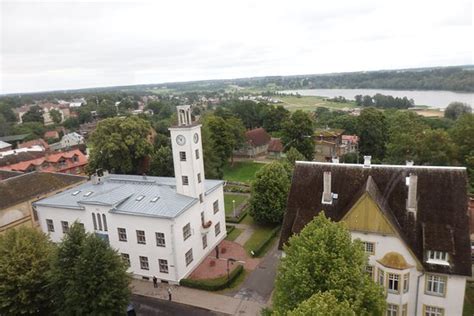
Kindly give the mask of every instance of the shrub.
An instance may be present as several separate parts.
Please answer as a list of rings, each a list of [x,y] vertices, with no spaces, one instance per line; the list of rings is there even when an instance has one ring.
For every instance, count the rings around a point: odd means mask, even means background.
[[[247,209],[243,211],[242,211],[237,218],[233,217],[227,217],[226,215],[226,222],[229,223],[239,223],[244,219],[248,212]]]
[[[228,287],[244,270],[242,265],[238,265],[230,274],[228,280],[227,275],[223,276],[213,279],[198,280],[188,279],[180,279],[180,285],[188,287],[193,288],[210,291],[218,291]]]
[[[257,257],[263,254],[265,250],[268,245],[272,240],[278,233],[281,227],[279,226],[278,226],[274,228],[266,239],[265,239],[258,245],[256,249],[252,250],[253,252],[252,256]]]

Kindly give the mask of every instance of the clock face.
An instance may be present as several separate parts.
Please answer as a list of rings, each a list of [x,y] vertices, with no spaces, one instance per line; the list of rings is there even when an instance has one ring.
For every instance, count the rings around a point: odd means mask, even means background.
[[[183,145],[186,143],[186,140],[184,136],[182,135],[178,135],[176,138],[176,140],[177,144],[182,146]]]
[[[193,138],[194,142],[194,143],[198,143],[199,139],[199,137],[198,133],[195,133]]]

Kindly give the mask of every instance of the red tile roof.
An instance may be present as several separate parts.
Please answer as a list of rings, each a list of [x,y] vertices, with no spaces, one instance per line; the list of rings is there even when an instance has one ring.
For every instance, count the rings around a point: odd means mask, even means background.
[[[47,131],[46,133],[45,131],[44,138],[59,138],[59,133],[56,131]]]
[[[268,151],[271,152],[282,152],[283,150],[283,145],[280,138],[271,138],[271,139],[268,146]]]
[[[252,146],[256,147],[268,144],[270,142],[271,136],[262,128],[258,128],[251,130],[247,131],[245,135],[248,143]]]
[[[342,140],[346,140],[353,143],[358,143],[359,139],[360,138],[356,135],[342,135]]]
[[[35,145],[37,145],[41,146],[47,150],[49,149],[49,146],[47,142],[40,138],[41,139],[29,140],[31,141],[24,142],[18,145],[18,148],[26,148],[31,147]]]

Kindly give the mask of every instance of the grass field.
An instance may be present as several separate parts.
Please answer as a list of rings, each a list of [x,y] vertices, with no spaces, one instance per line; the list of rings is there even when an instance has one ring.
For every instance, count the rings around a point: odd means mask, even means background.
[[[299,97],[293,96],[278,96],[277,98],[283,102],[284,107],[291,111],[300,110],[312,111],[319,107],[325,107],[335,109],[352,108],[356,106],[354,101],[349,101],[345,103],[326,101],[324,97],[314,96],[303,96]]]
[[[265,165],[260,163],[246,162],[234,162],[234,166],[227,165],[224,169],[224,179],[228,181],[232,181],[249,183],[255,179],[255,173]]]
[[[230,241],[234,241],[242,232],[242,229],[236,228],[234,228],[231,233],[227,235],[225,239]]]
[[[235,208],[238,209],[238,208],[242,203],[248,199],[248,196],[243,195],[231,194],[226,193],[225,195],[224,193],[224,198],[225,210],[226,216],[233,216],[233,205],[232,201],[235,200]]]
[[[467,282],[466,285],[465,300],[463,310],[463,316],[470,316],[474,315],[474,282]]]
[[[268,238],[272,231],[275,227],[273,226],[258,226],[254,233],[252,235],[247,241],[244,245],[244,247],[249,254],[250,255],[252,250],[255,250],[264,240]],[[246,216],[249,217],[249,215]]]

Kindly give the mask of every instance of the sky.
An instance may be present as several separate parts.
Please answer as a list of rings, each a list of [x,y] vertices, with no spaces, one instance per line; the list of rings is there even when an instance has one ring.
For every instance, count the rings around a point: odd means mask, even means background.
[[[327,0],[323,1],[211,0],[96,1],[16,1],[0,0],[0,94],[93,87],[279,75],[310,74],[473,64],[474,54],[473,1],[469,0],[430,1],[412,0]]]

